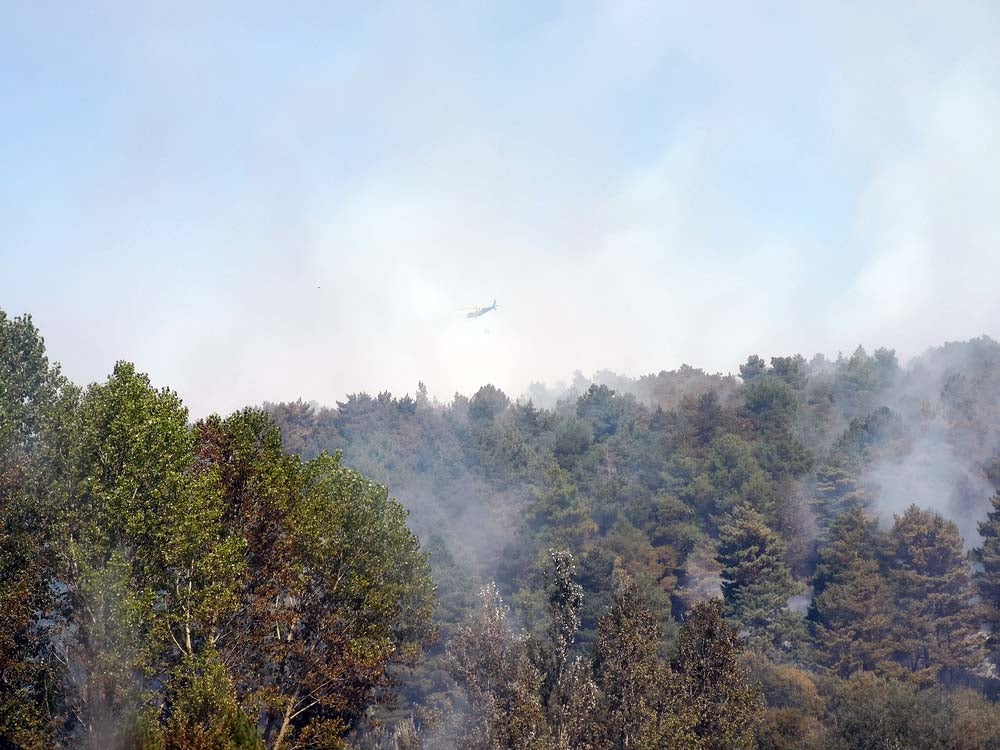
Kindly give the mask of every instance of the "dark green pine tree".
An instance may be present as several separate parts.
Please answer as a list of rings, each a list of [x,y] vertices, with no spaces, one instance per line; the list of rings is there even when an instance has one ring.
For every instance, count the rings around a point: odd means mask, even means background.
[[[994,650],[1000,642],[1000,489],[990,498],[993,510],[987,514],[987,519],[978,523],[978,531],[983,540],[982,545],[973,550],[973,559],[982,566],[974,575],[975,586],[980,598],[980,616],[983,622],[990,630],[988,645]]]
[[[895,585],[898,614],[894,642],[897,659],[909,672],[911,681],[921,685],[930,684],[942,677],[947,680],[956,670],[973,668],[984,656],[983,642],[978,633],[975,610],[971,605],[975,592],[972,583],[971,572],[957,525],[936,513],[922,510],[912,504],[901,516],[897,516],[891,533],[885,559],[889,579]]]
[[[786,639],[790,626],[794,625],[786,608],[787,600],[798,590],[785,559],[785,546],[779,535],[767,525],[763,515],[744,502],[735,507],[720,529],[718,559],[723,566],[722,576],[726,615],[749,631],[752,640],[761,645],[778,645]]]
[[[866,518],[858,507],[837,517],[830,530],[828,542],[819,551],[820,561],[813,579],[814,597],[810,611],[814,634],[821,653],[821,662],[845,678],[859,669],[892,674],[895,664],[891,660],[892,649],[890,636],[894,614],[894,592],[879,570],[877,522]]]
[[[852,459],[844,452],[838,452],[830,461],[817,469],[816,476],[817,482],[812,503],[821,535],[825,536],[835,521],[843,514],[853,509],[867,511],[873,506],[873,497],[869,489],[860,482],[857,461]]]

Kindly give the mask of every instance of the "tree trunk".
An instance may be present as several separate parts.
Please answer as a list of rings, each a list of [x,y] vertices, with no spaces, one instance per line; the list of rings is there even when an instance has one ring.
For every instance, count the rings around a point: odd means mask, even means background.
[[[274,742],[271,750],[280,750],[284,742],[286,736],[290,728],[290,724],[298,694],[298,690],[289,700],[282,719],[282,723]]]

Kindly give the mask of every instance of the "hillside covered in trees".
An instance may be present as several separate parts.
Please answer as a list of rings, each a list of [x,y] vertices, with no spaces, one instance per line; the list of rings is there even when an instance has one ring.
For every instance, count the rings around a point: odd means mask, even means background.
[[[104,382],[80,388],[59,373],[30,319],[0,315],[0,746],[30,749],[363,748],[371,750],[677,748],[707,749],[1000,748],[995,632],[1000,623],[1000,347],[988,338],[941,346],[903,367],[889,349],[835,359],[750,356],[734,376],[710,375],[690,367],[632,380],[605,372],[555,391],[538,384],[514,399],[491,385],[442,405],[421,384],[412,396],[355,394],[330,409],[295,401],[192,421],[177,395],[121,361]]]
[[[886,348],[837,357],[749,357],[736,376],[711,375],[691,367],[633,379],[602,371],[589,380],[580,374],[560,392],[538,384],[514,399],[490,385],[444,404],[429,400],[422,384],[413,396],[354,394],[330,409],[300,402],[268,405],[289,449],[307,458],[323,451],[342,451],[345,463],[386,484],[410,511],[410,522],[428,551],[438,591],[437,621],[443,636],[422,668],[399,675],[404,696],[414,704],[451,704],[459,687],[446,667],[450,641],[473,606],[472,592],[494,581],[527,635],[542,639],[547,627],[546,572],[551,549],[571,552],[582,597],[573,651],[584,658],[600,649],[603,618],[628,580],[653,614],[668,658],[679,630],[699,602],[721,599],[723,616],[754,655],[748,660],[769,706],[754,730],[760,747],[998,747],[993,629],[1000,616],[1000,500],[993,494],[1000,481],[1000,345],[986,337],[933,349],[904,367]],[[594,747],[671,746],[610,744]]]

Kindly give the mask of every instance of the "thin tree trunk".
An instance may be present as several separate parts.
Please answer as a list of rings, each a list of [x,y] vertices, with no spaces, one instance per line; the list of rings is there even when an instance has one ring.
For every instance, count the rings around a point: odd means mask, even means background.
[[[281,726],[272,746],[272,750],[281,750],[285,738],[290,728],[290,724],[298,694],[297,690],[289,700],[284,713]]]

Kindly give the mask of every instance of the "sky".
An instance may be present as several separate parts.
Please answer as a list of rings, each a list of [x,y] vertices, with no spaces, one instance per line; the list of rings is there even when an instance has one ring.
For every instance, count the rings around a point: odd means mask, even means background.
[[[993,2],[500,2],[57,2],[0,2],[0,310],[33,316],[51,355],[77,383],[100,381],[123,358],[179,392],[195,416],[300,397],[329,404],[354,391],[412,393],[420,380],[443,402],[490,381],[516,396],[533,383],[606,369],[634,376],[689,364],[712,371],[733,372],[747,355],[828,354],[888,345],[905,359],[941,342],[1000,333],[1000,6]],[[498,311],[470,321],[464,311],[497,299]]]

